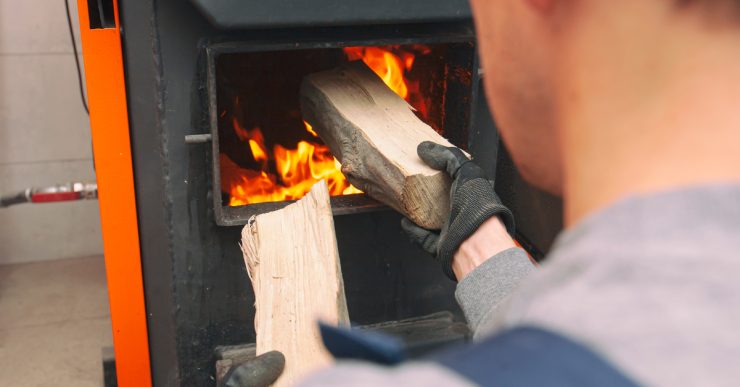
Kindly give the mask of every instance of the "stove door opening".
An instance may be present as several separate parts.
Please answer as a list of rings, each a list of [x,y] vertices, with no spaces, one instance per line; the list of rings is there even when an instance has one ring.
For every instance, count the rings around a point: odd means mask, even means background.
[[[294,200],[301,199],[318,180],[327,180],[335,214],[355,213],[383,207],[349,183],[341,172],[341,166],[311,127],[300,115],[299,90],[302,79],[308,74],[331,69],[351,61],[362,60],[395,92],[409,103],[419,118],[457,145],[466,148],[472,84],[477,72],[473,71],[474,51],[471,43],[446,43],[370,46],[356,46],[239,52],[211,52],[210,78],[211,119],[214,148],[214,200],[218,225],[244,224],[251,215],[280,208]]]

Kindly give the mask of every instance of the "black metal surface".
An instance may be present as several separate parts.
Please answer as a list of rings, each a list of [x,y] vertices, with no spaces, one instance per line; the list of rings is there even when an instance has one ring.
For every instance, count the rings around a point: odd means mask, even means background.
[[[170,152],[167,143],[173,140],[167,133],[164,98],[167,92],[159,40],[154,0],[124,1],[119,2],[122,31],[122,39],[135,180],[140,243],[147,315],[147,322],[152,378],[154,386],[178,386],[182,379],[180,375],[178,324],[179,307],[176,295],[180,288],[175,270],[182,273],[182,264],[176,262],[175,254],[182,256],[182,252],[175,252],[174,245],[183,239],[175,236],[170,226],[173,222],[173,198],[170,180]],[[190,17],[192,31],[196,34],[204,27],[199,24],[197,18]],[[200,174],[206,174],[204,159]],[[186,32],[188,40],[198,38]],[[189,116],[185,116],[185,125],[189,124]],[[195,189],[205,190],[203,185]],[[199,264],[195,270],[202,271]]]
[[[407,356],[411,359],[422,358],[444,348],[469,341],[472,335],[466,323],[462,322],[453,314],[449,312],[439,312],[431,314],[397,321],[388,321],[376,324],[353,326],[355,330],[377,332],[394,337],[402,342]],[[227,346],[218,346],[214,350],[216,380],[221,383],[225,376],[230,370],[255,358],[256,354],[256,343],[247,343]]]
[[[404,344],[410,358],[418,358],[448,346],[468,341],[472,337],[472,333],[466,323],[459,320],[451,312],[439,312],[433,314],[397,321],[390,321],[357,327],[356,329],[381,332],[400,339]]]
[[[240,227],[218,227],[213,219],[211,152],[208,146],[185,144],[184,135],[209,133],[204,47],[214,42],[237,41],[250,44],[266,42],[287,44],[306,35],[317,41],[356,40],[433,37],[472,29],[469,23],[350,28],[242,31],[226,34],[214,29],[190,3],[174,0],[121,1],[122,34],[135,180],[153,382],[155,386],[214,386],[212,350],[215,346],[253,341],[254,299],[239,248]],[[409,242],[399,227],[400,216],[390,210],[334,218],[351,320],[366,324],[400,319],[446,310],[459,314],[453,295],[454,284],[445,278],[438,266],[422,251]]]
[[[469,20],[471,16],[468,0],[376,0],[372,1],[360,0],[272,0],[268,1],[252,0],[191,0],[215,27],[226,29],[240,29],[276,27],[326,26],[409,23],[410,22],[437,22]]]
[[[281,209],[290,204],[295,202],[295,200],[260,203],[243,206],[229,207],[223,206],[218,194],[218,199],[214,199],[215,217],[216,223],[221,226],[237,226],[246,224],[249,218],[252,216]],[[350,215],[383,210],[388,210],[388,207],[365,195],[361,194],[332,197],[330,198],[333,215],[337,216],[344,215]],[[216,179],[215,173],[213,178]]]
[[[469,340],[472,334],[468,326],[457,318],[454,314],[446,311],[395,321],[385,321],[377,324],[361,325],[355,325],[351,328],[363,331],[380,332],[397,338],[403,342],[411,357],[416,357],[430,352],[442,346]],[[236,359],[247,360],[256,356],[256,348],[255,343],[249,343],[225,346],[217,346],[214,350],[214,356],[216,360]]]
[[[113,0],[87,0],[90,28],[92,29],[115,28],[115,21],[113,9]]]
[[[117,387],[118,385],[116,369],[115,356],[114,352],[113,347],[104,347],[102,350],[102,359],[103,381],[103,387]]]

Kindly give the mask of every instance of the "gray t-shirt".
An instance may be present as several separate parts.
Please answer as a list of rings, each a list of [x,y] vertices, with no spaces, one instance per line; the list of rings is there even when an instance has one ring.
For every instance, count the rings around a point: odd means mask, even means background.
[[[740,184],[693,187],[625,199],[588,217],[560,235],[546,261],[538,270],[534,268],[522,249],[510,249],[492,257],[459,283],[456,296],[477,339],[517,325],[539,326],[566,336],[592,349],[638,383],[657,386],[734,386],[740,382],[740,367],[736,367],[740,354],[740,280],[735,278],[740,272]],[[429,363],[419,362],[390,369],[362,363],[342,363],[333,369],[316,374],[307,381],[308,385],[353,385],[384,384],[427,385],[431,368],[439,385],[468,385],[467,381],[453,372]]]

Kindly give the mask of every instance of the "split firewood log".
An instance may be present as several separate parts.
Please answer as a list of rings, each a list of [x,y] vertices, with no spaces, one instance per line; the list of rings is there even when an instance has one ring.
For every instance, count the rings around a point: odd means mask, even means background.
[[[304,198],[280,210],[258,215],[250,219],[242,232],[242,250],[254,291],[256,312],[255,323],[257,355],[276,350],[285,355],[285,371],[273,386],[292,386],[310,373],[330,364],[334,361],[323,345],[317,323],[318,319],[328,324],[349,326],[349,321],[343,282],[327,185],[323,180],[315,184]]]
[[[301,108],[304,117],[312,126],[342,165],[342,171],[351,183],[371,196],[397,210],[422,227],[429,229],[440,229],[449,213],[451,179],[446,173],[432,169],[417,156],[416,148],[422,141],[431,141],[447,146],[454,146],[415,115],[410,105],[386,86],[361,60],[333,70],[312,74],[305,78],[301,87]]]

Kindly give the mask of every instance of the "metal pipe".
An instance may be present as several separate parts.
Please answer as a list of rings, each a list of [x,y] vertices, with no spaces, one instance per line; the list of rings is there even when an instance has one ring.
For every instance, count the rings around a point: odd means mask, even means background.
[[[0,208],[8,207],[12,205],[24,203],[31,201],[27,195],[28,189],[25,190],[17,193],[0,196]]]
[[[185,138],[185,142],[189,144],[204,143],[210,142],[212,138],[212,134],[192,134],[190,135],[186,135]]]

